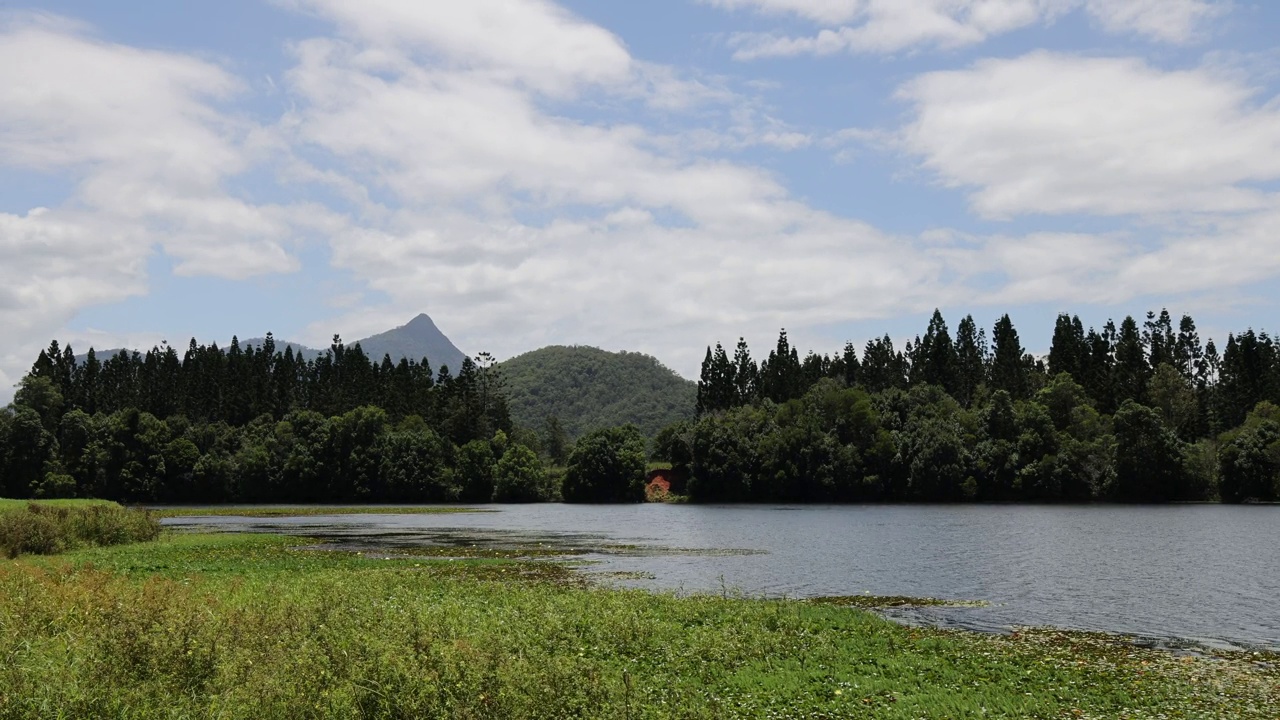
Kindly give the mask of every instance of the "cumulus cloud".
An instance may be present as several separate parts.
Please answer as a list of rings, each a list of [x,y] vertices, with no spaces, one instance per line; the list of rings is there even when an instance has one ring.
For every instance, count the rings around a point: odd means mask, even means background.
[[[927,304],[946,292],[936,262],[910,238],[892,237],[860,222],[819,212],[793,199],[776,178],[758,168],[715,157],[716,151],[763,143],[789,150],[812,141],[750,107],[735,107],[724,133],[672,142],[637,118],[591,123],[548,110],[540,100],[549,86],[562,96],[588,91],[628,97],[647,86],[631,70],[599,78],[567,61],[556,64],[556,82],[478,70],[472,52],[436,38],[450,34],[449,22],[470,22],[447,14],[417,34],[406,34],[414,23],[402,22],[383,36],[363,29],[385,24],[333,14],[341,39],[318,38],[295,45],[297,63],[286,77],[298,107],[286,121],[292,137],[333,157],[333,169],[390,191],[397,201],[385,222],[356,221],[332,237],[333,261],[391,301],[382,307],[361,307],[313,325],[312,338],[323,338],[336,326],[348,337],[378,330],[416,307],[452,319],[460,345],[508,354],[558,340],[658,351],[685,370],[696,365],[693,351],[713,333],[769,332],[803,314],[807,322],[833,322]],[[542,3],[527,3],[558,20],[494,26],[491,44],[504,45],[502,33],[542,27],[541,43],[556,46],[559,33],[578,33],[576,22]],[[627,55],[617,68],[644,67]],[[593,64],[593,55],[582,55],[576,62]]]
[[[727,9],[747,9],[771,15],[793,15],[821,26],[817,34],[793,35],[775,32],[735,34],[730,40],[738,60],[811,54],[824,55],[848,52],[867,53],[895,52],[922,46],[952,48],[977,44],[991,37],[1033,25],[1050,23],[1071,11],[1081,11],[1106,32],[1139,35],[1155,41],[1185,44],[1197,37],[1205,22],[1225,12],[1226,3],[1209,0],[702,0],[708,4]]]
[[[1181,212],[1224,212],[1256,210],[1274,203],[1256,184],[1280,178],[1280,105],[1237,80],[1208,70],[1162,71],[1133,58],[1092,58],[1038,52],[1017,58],[980,61],[968,69],[925,74],[904,86],[898,95],[913,107],[913,120],[900,136],[901,144],[949,187],[972,188],[971,205],[983,216],[1000,218],[1031,213],[1121,215]]]
[[[0,305],[0,320],[10,330],[6,376],[10,380],[48,338],[81,309],[145,293],[145,260],[159,248],[176,260],[181,273],[238,278],[297,267],[287,248],[297,219],[292,208],[255,204],[228,193],[224,181],[252,167],[245,149],[254,129],[218,108],[244,91],[241,81],[217,65],[180,54],[137,49],[96,40],[85,28],[59,17],[36,14],[10,14],[0,24],[0,168],[66,178],[75,188],[60,206],[0,214],[0,278],[10,300]]]

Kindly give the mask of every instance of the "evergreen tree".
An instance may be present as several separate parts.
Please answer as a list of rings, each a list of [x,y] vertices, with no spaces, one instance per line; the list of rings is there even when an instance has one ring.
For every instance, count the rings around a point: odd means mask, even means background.
[[[956,341],[957,385],[956,398],[965,408],[973,405],[978,388],[984,383],[988,354],[985,330],[979,329],[972,315],[968,315],[958,324]]]
[[[961,386],[958,354],[940,310],[935,309],[927,330],[917,349],[917,355],[922,366],[918,374],[920,381],[941,387],[949,394],[956,395]]]
[[[1188,315],[1183,315],[1179,325],[1179,330],[1173,352],[1173,365],[1188,381],[1195,381],[1199,365],[1203,356],[1203,350],[1194,320]]]
[[[738,389],[736,381],[736,369],[721,344],[717,343],[713,352],[709,347],[704,359],[698,387],[697,410],[699,414],[726,410],[735,405],[738,397]]]
[[[1122,403],[1127,400],[1141,401],[1145,396],[1147,382],[1151,371],[1147,361],[1147,355],[1136,323],[1131,316],[1127,316],[1121,324],[1115,347],[1115,360],[1112,386],[1117,402]]]
[[[1061,373],[1067,373],[1078,380],[1083,380],[1089,355],[1089,349],[1079,316],[1073,318],[1064,313],[1057,316],[1048,361],[1048,373],[1055,376]]]
[[[876,393],[892,388],[906,388],[907,363],[901,354],[896,352],[890,338],[887,334],[882,338],[868,341],[864,350],[861,371],[862,383],[869,392]]]
[[[778,403],[800,396],[804,390],[804,372],[796,349],[790,346],[785,329],[781,329],[776,347],[760,366],[760,395]]]
[[[993,351],[989,373],[992,389],[1006,390],[1014,399],[1024,399],[1029,395],[1030,389],[1027,366],[1024,361],[1024,352],[1018,335],[1009,316],[1005,314],[995,324],[992,335]]]
[[[1175,365],[1177,350],[1177,342],[1175,338],[1171,317],[1167,309],[1163,309],[1158,316],[1149,311],[1146,317],[1143,334],[1143,341],[1148,351],[1148,366],[1153,370],[1161,364]]]
[[[734,406],[753,404],[759,396],[759,370],[755,362],[752,358],[748,347],[744,339],[740,337],[736,347],[733,359],[733,376],[735,391]]]

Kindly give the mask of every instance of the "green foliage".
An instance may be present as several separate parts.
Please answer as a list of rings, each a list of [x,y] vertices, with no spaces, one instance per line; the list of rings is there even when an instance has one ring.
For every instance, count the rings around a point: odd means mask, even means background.
[[[504,453],[496,465],[495,471],[493,501],[501,503],[516,502],[537,502],[551,499],[552,494],[547,484],[547,474],[537,454],[530,449],[520,444],[512,444]]]
[[[460,448],[458,452],[458,478],[461,483],[461,499],[466,502],[489,502],[494,494],[494,474],[496,461],[491,443],[483,440],[473,440]]]
[[[571,440],[593,430],[634,423],[645,437],[650,437],[668,423],[693,417],[697,390],[695,384],[682,378],[650,356],[628,352],[615,353],[584,346],[551,346],[509,359],[497,365],[505,378],[512,421],[530,427],[539,427],[550,418],[555,418]]]
[[[51,554],[86,545],[104,546],[153,540],[160,534],[159,520],[145,511],[124,508],[113,504],[92,503],[74,504],[28,503],[21,507],[0,504],[0,554],[12,558],[22,554]]]
[[[578,439],[570,456],[562,490],[563,498],[566,502],[593,503],[641,502],[644,498],[644,485],[646,464],[645,439],[637,427],[627,426],[593,431]]]
[[[1116,479],[1112,494],[1115,499],[1132,502],[1162,502],[1183,497],[1188,479],[1183,447],[1178,439],[1163,423],[1155,410],[1129,400],[1124,403],[1114,417],[1116,444]]]
[[[1269,403],[1262,403],[1250,416],[1243,427],[1227,436],[1219,454],[1220,483],[1219,488],[1221,499],[1226,502],[1242,502],[1247,500],[1268,501],[1280,499],[1280,422],[1273,418],[1276,408]]]

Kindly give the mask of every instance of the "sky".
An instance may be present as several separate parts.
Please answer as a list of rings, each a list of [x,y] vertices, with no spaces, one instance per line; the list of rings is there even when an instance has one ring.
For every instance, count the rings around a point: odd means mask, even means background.
[[[1057,313],[1077,313],[1087,327],[1163,308],[1195,317],[1203,338],[1276,327],[1280,282],[1280,3],[1243,0],[434,0],[115,0],[2,0],[0,21],[0,401],[53,338],[79,351],[274,335],[314,346],[369,336],[426,312],[463,351],[509,357],[553,343],[647,352],[692,379],[708,345],[743,338],[762,357],[783,327],[799,349],[831,352],[889,333],[898,345],[922,332],[936,307],[953,327],[969,313],[986,329],[1008,312],[1030,352],[1045,353]]]

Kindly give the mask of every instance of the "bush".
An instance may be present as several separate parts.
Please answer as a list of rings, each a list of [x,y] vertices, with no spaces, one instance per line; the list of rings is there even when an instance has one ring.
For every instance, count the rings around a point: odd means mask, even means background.
[[[645,439],[634,426],[628,426],[595,431],[579,439],[570,457],[562,490],[565,502],[602,503],[639,502],[644,501],[645,468]]]
[[[534,451],[520,444],[513,444],[506,451],[496,465],[493,502],[508,503],[535,502],[547,500],[550,494],[546,485],[546,473],[539,458]]]
[[[59,507],[31,503],[22,509],[0,513],[0,552],[12,558],[22,554],[50,554],[85,545],[107,546],[152,540],[159,536],[161,527],[158,519],[147,511],[128,509],[115,505],[95,505],[76,507]]]
[[[0,552],[13,559],[21,554],[53,554],[61,551],[65,545],[65,536],[60,525],[49,513],[38,511],[38,506],[30,505],[29,510],[0,513]]]

